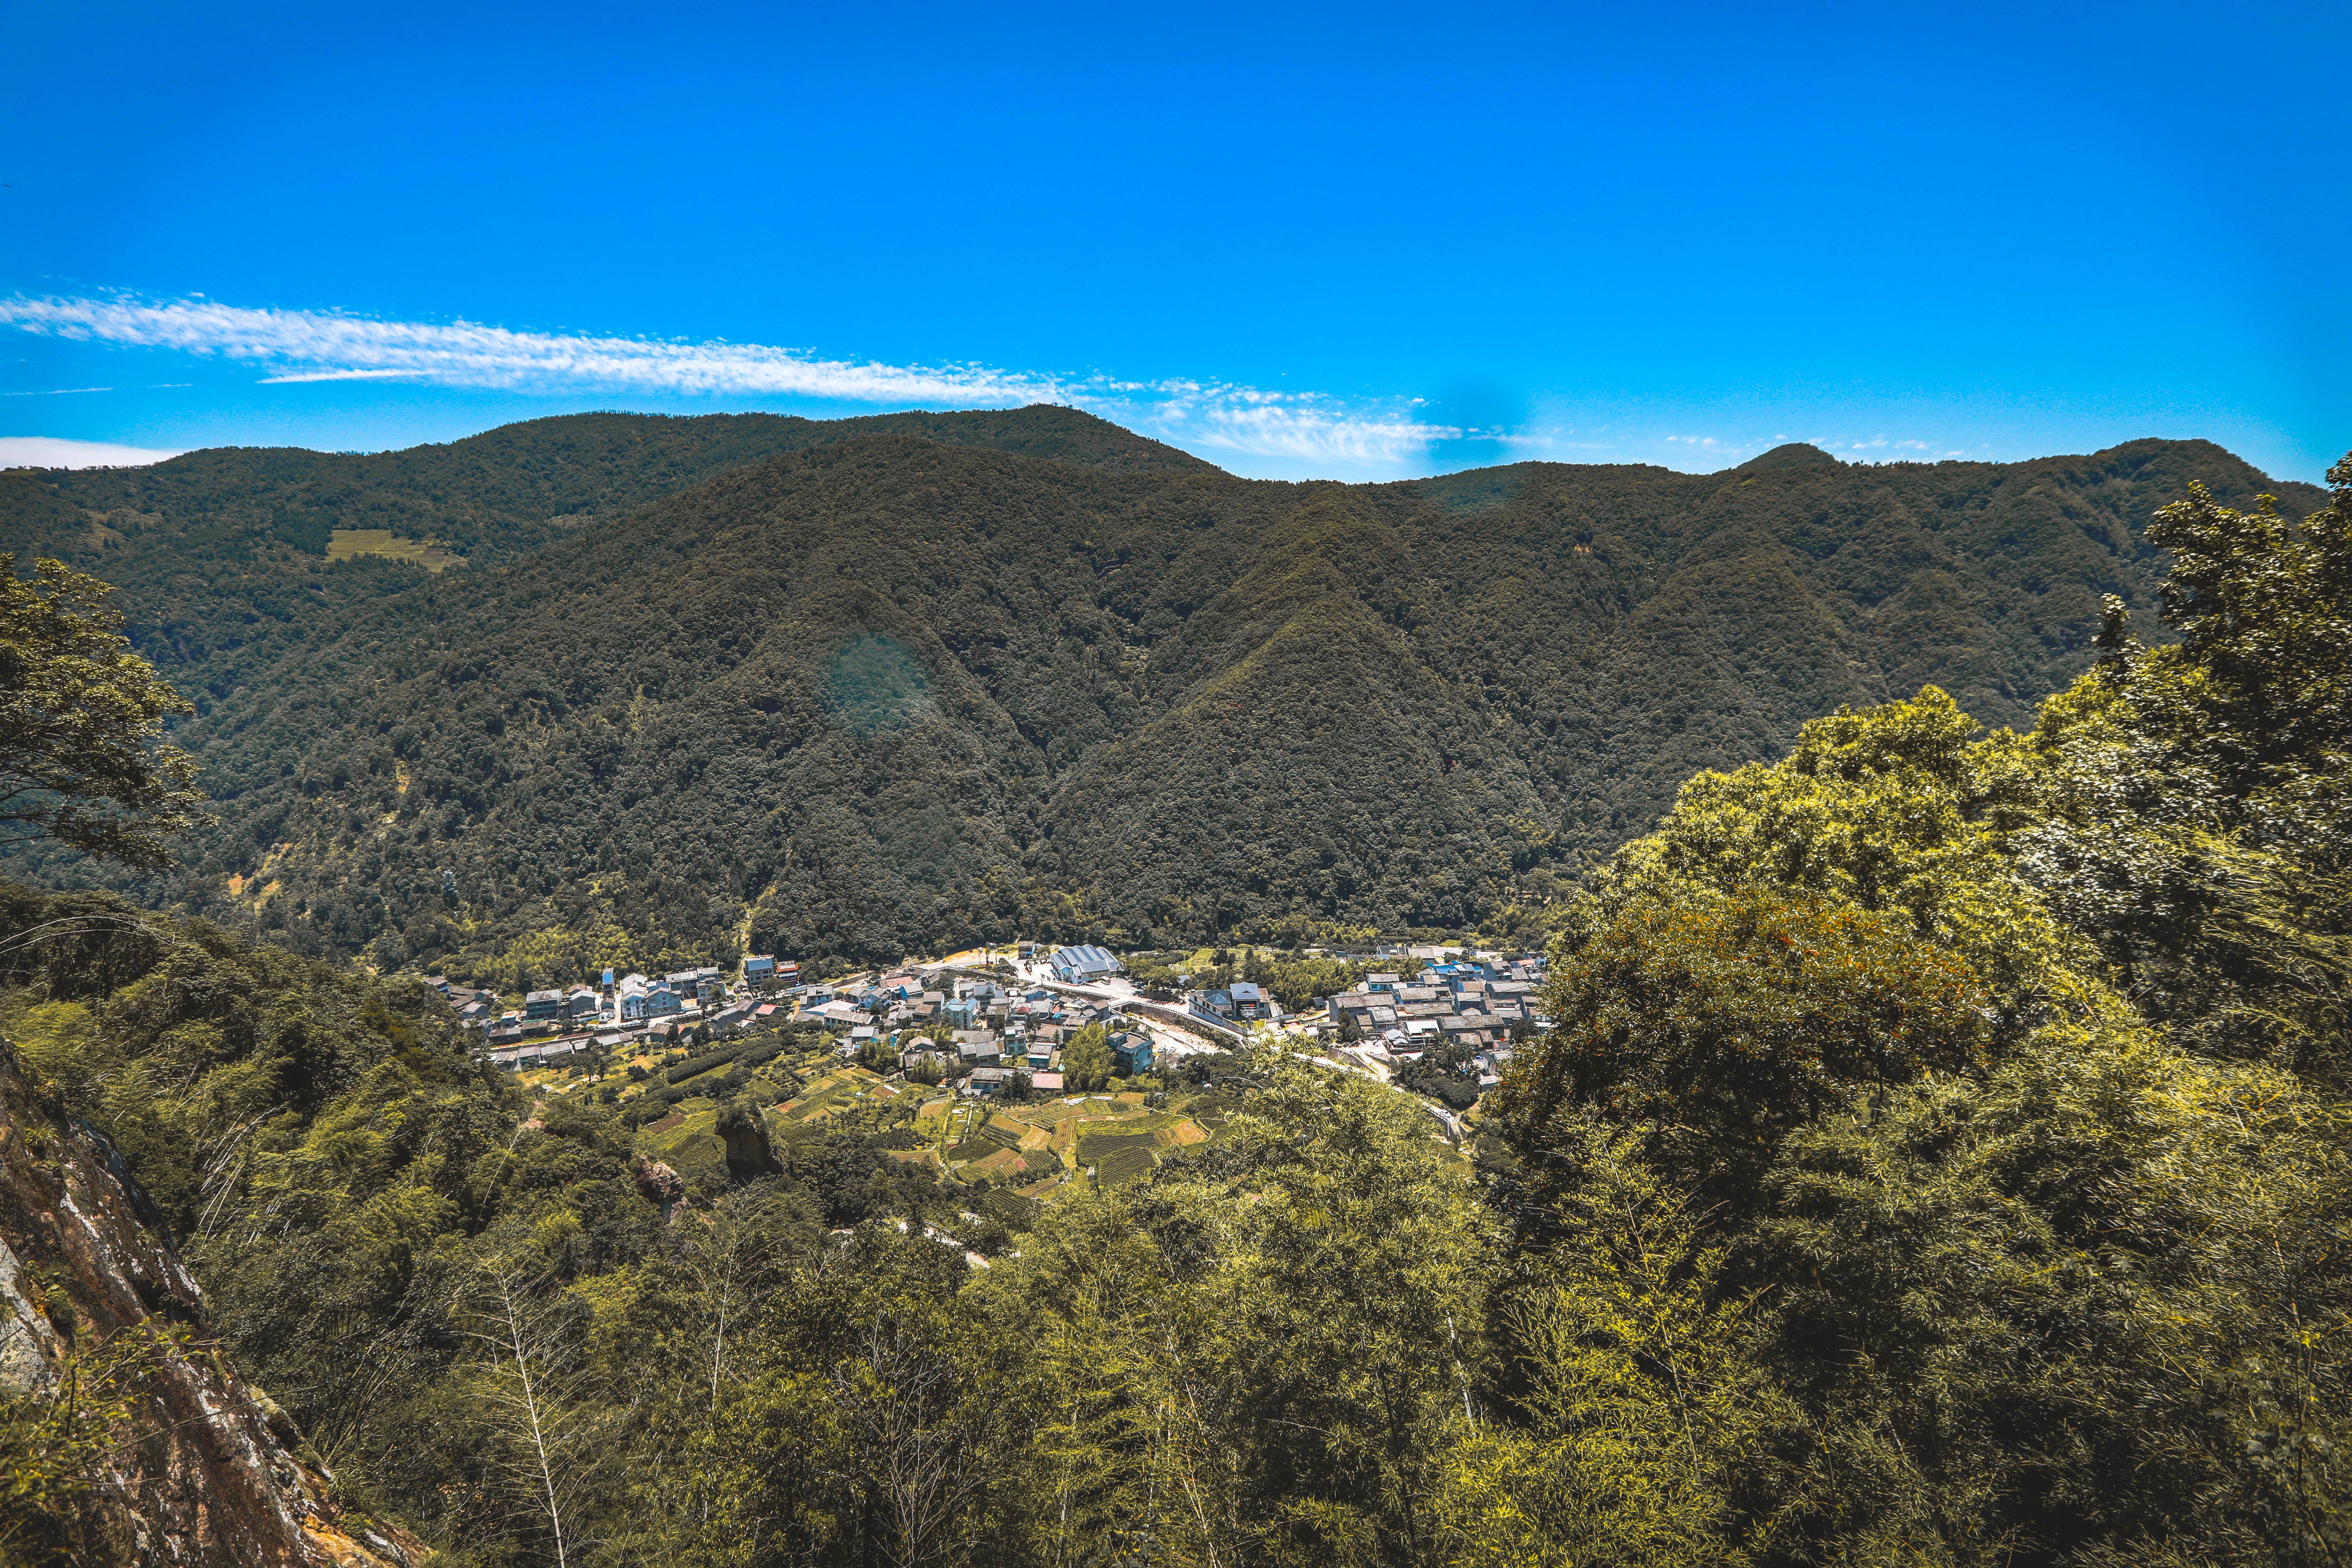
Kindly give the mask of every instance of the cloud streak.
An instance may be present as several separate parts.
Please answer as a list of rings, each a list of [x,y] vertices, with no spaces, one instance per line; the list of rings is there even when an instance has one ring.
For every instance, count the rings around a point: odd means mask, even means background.
[[[178,455],[178,449],[148,448],[119,444],[52,437],[0,437],[0,468],[77,468],[151,465]]]
[[[976,364],[902,365],[820,357],[813,352],[769,345],[518,331],[478,323],[386,321],[342,312],[250,309],[205,300],[17,295],[0,299],[0,324],[62,340],[172,351],[251,364],[269,384],[378,381],[467,389],[814,400],[902,407],[1007,407],[1039,402],[1076,405],[1184,447],[1212,453],[1370,468],[1412,464],[1459,430],[1422,420],[1408,401],[1379,405],[1318,394],[1274,392],[1218,381],[1145,381],[1005,370]]]

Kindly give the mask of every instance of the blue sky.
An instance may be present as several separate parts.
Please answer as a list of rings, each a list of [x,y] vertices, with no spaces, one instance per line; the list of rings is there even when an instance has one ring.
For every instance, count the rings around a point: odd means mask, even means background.
[[[2336,77],[2352,51],[2352,6],[2024,6],[1075,7],[23,7],[10,19],[11,90],[0,101],[0,462],[237,443],[364,449],[446,439],[513,419],[587,407],[848,413],[1073,401],[1250,475],[1382,478],[1531,458],[1719,468],[1783,439],[1811,439],[1858,460],[2084,451],[2145,435],[2216,439],[2277,476],[2314,479],[2352,443],[2352,129]]]

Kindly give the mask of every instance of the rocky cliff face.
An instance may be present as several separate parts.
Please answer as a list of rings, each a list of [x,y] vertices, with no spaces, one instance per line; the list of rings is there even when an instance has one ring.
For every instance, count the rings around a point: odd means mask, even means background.
[[[0,1558],[110,1564],[271,1565],[414,1568],[430,1554],[415,1537],[342,1505],[328,1471],[263,1392],[243,1381],[212,1339],[201,1290],[109,1142],[88,1127],[65,1123],[47,1104],[8,1043],[0,1040],[0,1451],[16,1484],[0,1492]]]

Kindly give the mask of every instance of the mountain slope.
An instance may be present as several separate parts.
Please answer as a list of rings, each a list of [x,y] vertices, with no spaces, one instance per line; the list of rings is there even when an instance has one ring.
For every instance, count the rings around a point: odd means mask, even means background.
[[[1803,719],[1937,681],[1979,716],[2011,723],[2086,664],[2101,592],[2147,604],[2158,569],[2140,526],[2197,477],[2228,500],[2278,488],[2294,510],[2317,503],[2205,443],[2138,442],[2084,458],[1860,468],[1785,451],[1724,475],[1536,463],[1379,487],[1244,481],[1063,410],[839,426],[491,566],[433,576],[384,562],[305,565],[322,585],[184,730],[223,811],[182,878],[143,894],[284,933],[299,948],[444,966],[509,986],[600,962],[654,963],[752,948],[871,958],[1012,932],[1176,939],[1238,929],[1463,927],[1511,898],[1537,899],[1651,819],[1691,771],[1777,754]],[[56,860],[35,868],[55,881],[89,868]]]
[[[315,643],[359,605],[409,586],[414,569],[381,559],[327,560],[335,530],[382,530],[406,542],[437,542],[470,567],[498,566],[728,469],[784,452],[859,436],[894,434],[1104,468],[1173,472],[1216,472],[1202,461],[1073,409],[1040,405],[1017,410],[886,415],[829,422],[760,414],[695,417],[591,413],[524,422],[454,442],[377,454],[329,454],[293,448],[222,448],[194,452],[147,468],[73,471],[0,470],[0,550],[64,558],[125,588],[133,601],[140,649],[199,701],[225,694],[294,647]]]

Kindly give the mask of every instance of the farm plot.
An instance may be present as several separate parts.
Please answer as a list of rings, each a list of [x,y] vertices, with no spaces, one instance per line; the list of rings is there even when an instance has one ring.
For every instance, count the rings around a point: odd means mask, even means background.
[[[1076,1121],[1121,1119],[1129,1115],[1134,1109],[1105,1095],[1055,1101],[1041,1105],[1024,1107],[1020,1113],[1023,1118],[1036,1124],[1052,1127]]]
[[[640,1131],[639,1145],[652,1157],[665,1162],[681,1172],[698,1166],[724,1166],[727,1144],[715,1131],[720,1110],[704,1100],[696,1108],[684,1107]]]
[[[829,1073],[779,1107],[777,1112],[788,1121],[805,1123],[871,1104],[885,1103],[896,1094],[882,1092],[887,1088],[873,1074],[854,1068]]]
[[[1156,1163],[1160,1140],[1154,1132],[1089,1131],[1078,1142],[1078,1161],[1081,1165],[1094,1167],[1098,1181],[1105,1185],[1117,1185],[1139,1180],[1149,1174]]]
[[[985,1175],[1000,1181],[1031,1179],[1036,1172],[1059,1169],[1060,1156],[1049,1150],[1049,1132],[1013,1114],[992,1113],[983,1106],[966,1104],[952,1107],[943,1116],[925,1121],[924,1131],[947,1169],[963,1168],[966,1177]]]

